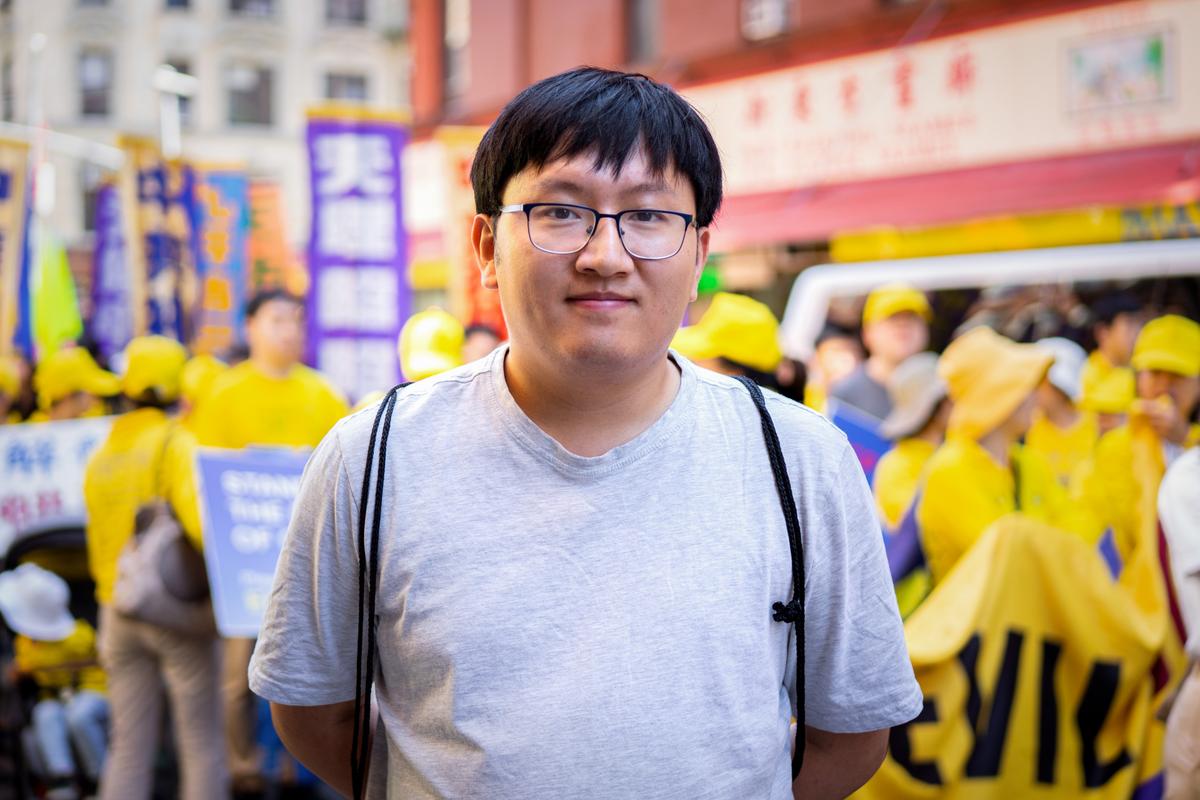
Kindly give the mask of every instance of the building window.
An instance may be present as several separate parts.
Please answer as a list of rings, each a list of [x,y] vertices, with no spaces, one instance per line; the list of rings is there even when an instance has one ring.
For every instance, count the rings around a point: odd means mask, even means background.
[[[85,117],[106,117],[110,114],[113,77],[112,54],[108,49],[84,49],[79,58],[79,82],[81,93],[81,115]]]
[[[268,126],[273,123],[273,74],[271,69],[257,65],[241,63],[232,65],[226,72],[226,83],[229,94],[229,120],[231,125],[251,125]]]
[[[274,15],[275,7],[274,0],[229,0],[229,8],[231,13],[238,16],[257,17],[267,18]]]
[[[11,57],[6,57],[0,65],[0,112],[2,112],[2,120],[11,122],[15,120],[15,95],[13,89],[13,61]]]
[[[368,101],[368,90],[367,77],[361,74],[345,73],[326,73],[325,78],[325,98],[331,100],[362,102]]]
[[[101,7],[109,5],[108,0],[78,0],[78,5],[82,7]]]
[[[469,72],[470,0],[445,0],[443,5],[444,17],[444,95],[449,100],[460,98],[465,94],[469,83]]]
[[[170,9],[189,9],[191,4],[189,0],[165,0],[165,8]]]
[[[182,128],[190,128],[192,124],[192,111],[194,98],[189,96],[179,96],[180,124]],[[184,58],[169,58],[164,62],[173,68],[178,72],[187,75],[191,75],[191,65],[189,60]]]
[[[625,8],[626,12],[626,47],[627,61],[634,64],[649,62],[658,56],[658,37],[659,5],[658,0],[627,0]]]
[[[106,172],[95,164],[85,162],[81,165],[79,178],[82,197],[84,231],[93,233],[96,229],[97,203],[98,194],[104,183]]]
[[[326,0],[326,21],[330,23],[343,24],[353,24],[360,25],[365,24],[367,16],[367,0]]]
[[[741,0],[741,30],[745,39],[752,41],[764,40],[786,32],[788,20],[788,0]]]

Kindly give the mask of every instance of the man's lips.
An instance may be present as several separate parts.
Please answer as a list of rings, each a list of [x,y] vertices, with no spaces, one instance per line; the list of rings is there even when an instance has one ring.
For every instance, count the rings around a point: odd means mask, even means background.
[[[634,304],[636,301],[631,297],[617,293],[609,292],[586,292],[568,296],[567,302],[580,307],[599,310],[606,309],[614,309]]]

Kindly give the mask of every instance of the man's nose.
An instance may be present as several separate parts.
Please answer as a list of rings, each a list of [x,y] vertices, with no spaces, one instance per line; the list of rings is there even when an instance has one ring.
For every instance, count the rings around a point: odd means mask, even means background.
[[[579,252],[576,262],[576,270],[592,272],[605,277],[625,273],[633,268],[632,260],[622,243],[616,219],[602,218],[597,221],[596,230],[583,250]]]

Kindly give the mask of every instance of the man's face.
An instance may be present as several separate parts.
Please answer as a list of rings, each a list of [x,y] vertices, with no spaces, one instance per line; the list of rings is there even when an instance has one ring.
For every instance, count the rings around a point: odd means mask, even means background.
[[[1134,345],[1144,323],[1144,315],[1137,313],[1120,313],[1115,316],[1111,325],[1097,327],[1096,332],[1098,349],[1116,366],[1128,366],[1133,351]]]
[[[559,372],[619,374],[629,368],[648,368],[663,357],[690,301],[695,299],[699,277],[708,249],[708,229],[688,228],[680,252],[664,260],[635,260],[623,249],[614,220],[601,219],[588,245],[576,254],[557,255],[540,251],[531,245],[524,213],[504,213],[494,220],[482,215],[475,217],[473,237],[485,287],[499,290],[514,355]],[[503,203],[559,202],[589,206],[605,214],[642,207],[696,214],[695,199],[690,183],[672,168],[655,177],[640,148],[629,157],[619,175],[596,170],[592,153],[555,161],[538,171],[530,167],[514,176],[504,190]]]
[[[1184,420],[1189,419],[1198,402],[1200,402],[1200,377],[1189,377],[1162,370],[1143,370],[1136,373],[1138,397],[1144,400],[1152,400],[1165,396],[1170,398],[1173,406]]]
[[[487,331],[478,330],[466,335],[463,346],[463,359],[465,363],[472,362],[489,354],[499,345],[501,340]]]
[[[897,364],[914,355],[925,350],[928,344],[928,326],[924,319],[915,312],[905,311],[868,324],[864,327],[863,338],[868,350],[872,356]]]
[[[246,324],[247,342],[252,358],[264,360],[277,367],[286,367],[298,362],[302,357],[305,339],[304,313],[303,306],[285,299],[273,299],[263,304]]]

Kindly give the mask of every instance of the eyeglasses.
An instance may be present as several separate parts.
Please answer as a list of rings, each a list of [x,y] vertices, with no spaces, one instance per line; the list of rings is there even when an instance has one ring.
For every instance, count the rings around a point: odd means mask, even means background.
[[[654,209],[628,209],[609,215],[586,206],[570,204],[527,203],[502,206],[499,213],[525,212],[527,219],[527,225],[530,242],[537,249],[550,254],[572,254],[583,250],[592,238],[601,219],[610,218],[614,220],[623,247],[631,257],[642,260],[661,260],[673,257],[680,251],[694,216],[682,212]]]

